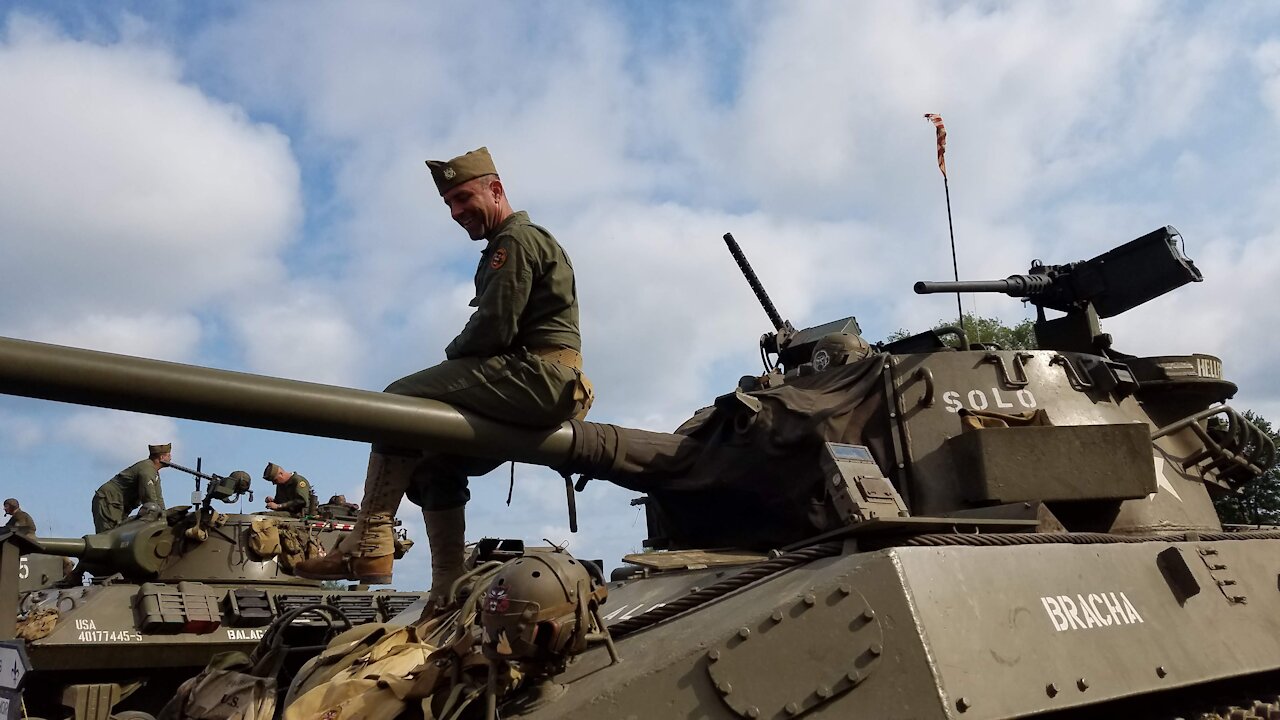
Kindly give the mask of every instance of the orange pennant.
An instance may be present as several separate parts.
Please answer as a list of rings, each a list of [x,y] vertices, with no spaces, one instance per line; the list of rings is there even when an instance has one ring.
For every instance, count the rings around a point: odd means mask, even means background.
[[[924,118],[932,122],[936,126],[938,166],[945,179],[947,175],[945,161],[946,138],[947,134],[941,115],[929,113],[924,115]]]

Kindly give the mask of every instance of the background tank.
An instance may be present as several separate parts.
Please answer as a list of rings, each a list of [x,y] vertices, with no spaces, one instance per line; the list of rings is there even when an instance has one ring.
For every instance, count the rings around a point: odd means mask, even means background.
[[[23,592],[47,588],[62,580],[74,566],[74,560],[54,555],[48,555],[37,553],[31,553],[21,556],[18,569],[19,591]]]
[[[1167,227],[1086,262],[1044,267],[983,287],[1026,297],[1040,308],[1036,351],[1014,351],[960,341],[954,349],[929,332],[876,348],[825,338],[858,333],[853,318],[798,331],[770,312],[775,329],[761,343],[779,362],[720,396],[671,435],[578,421],[544,432],[501,426],[439,403],[9,340],[0,341],[0,390],[10,393],[272,429],[461,451],[545,464],[644,492],[652,552],[633,556],[611,584],[603,614],[623,662],[614,665],[605,647],[590,648],[551,679],[562,688],[544,704],[504,696],[501,717],[955,718],[1196,716],[1222,698],[1243,707],[1278,690],[1280,532],[1224,533],[1209,501],[1209,490],[1231,492],[1275,461],[1271,441],[1222,402],[1235,392],[1209,355],[1136,358],[1114,351],[1097,322],[1200,277]],[[1258,706],[1260,718],[1280,709]],[[1049,320],[1044,307],[1066,314]]]
[[[198,507],[145,508],[113,530],[77,538],[28,538],[40,550],[22,558],[80,559],[76,570],[61,585],[19,593],[19,629],[34,669],[27,679],[24,697],[28,713],[36,717],[104,718],[120,712],[157,713],[181,682],[198,672],[214,654],[231,650],[250,652],[274,618],[292,608],[324,601],[342,608],[353,623],[379,621],[393,616],[421,598],[421,594],[347,589],[295,577],[287,571],[288,562],[278,555],[256,553],[251,545],[252,524],[264,516],[217,513],[211,500],[233,501],[249,484],[214,475],[200,475],[209,481],[204,503]],[[271,518],[277,533],[298,540],[310,538],[328,548],[350,526],[351,518]],[[326,629],[312,618],[291,629],[292,640],[303,643],[320,641]],[[91,574],[92,582],[84,586],[81,570]]]

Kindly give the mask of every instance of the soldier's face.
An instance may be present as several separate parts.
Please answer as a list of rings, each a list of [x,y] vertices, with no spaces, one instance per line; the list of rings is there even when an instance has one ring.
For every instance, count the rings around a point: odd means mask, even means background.
[[[442,198],[451,211],[451,216],[468,234],[472,240],[481,239],[501,222],[501,182],[494,176],[485,176],[473,179],[449,190]]]
[[[8,503],[4,503],[3,507],[6,515],[11,515],[15,512],[16,506],[12,504]]]

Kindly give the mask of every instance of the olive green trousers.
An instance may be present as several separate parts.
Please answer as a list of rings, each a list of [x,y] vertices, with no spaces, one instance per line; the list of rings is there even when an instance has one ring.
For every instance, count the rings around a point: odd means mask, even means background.
[[[486,358],[462,358],[448,361],[397,380],[387,387],[385,393],[433,399],[501,422],[530,427],[553,427],[583,412],[589,396],[586,382],[579,370],[544,358],[525,350]],[[499,460],[477,458],[375,444],[372,452],[390,455],[421,456],[406,494],[412,502],[429,511],[446,510],[462,506],[470,499],[467,477],[486,474],[503,463]]]
[[[104,532],[122,524],[125,518],[132,508],[125,509],[123,496],[113,484],[107,484],[96,490],[91,503],[91,513],[94,523],[96,533]]]

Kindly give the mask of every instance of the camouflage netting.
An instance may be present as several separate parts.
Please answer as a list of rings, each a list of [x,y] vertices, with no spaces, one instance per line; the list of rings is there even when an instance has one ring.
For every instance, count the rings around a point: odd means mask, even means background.
[[[31,642],[42,639],[52,634],[57,625],[60,618],[60,612],[55,608],[43,608],[33,612],[25,618],[17,622],[16,637]]]
[[[649,512],[658,514],[672,548],[712,547],[775,548],[832,528],[836,520],[828,505],[818,460],[825,440],[868,446],[882,468],[888,466],[889,422],[883,374],[887,356],[880,355],[820,373],[792,379],[782,387],[721,397],[715,406],[702,409],[671,435],[600,424],[573,423],[575,435],[572,457],[561,469],[608,481],[651,497]]]

